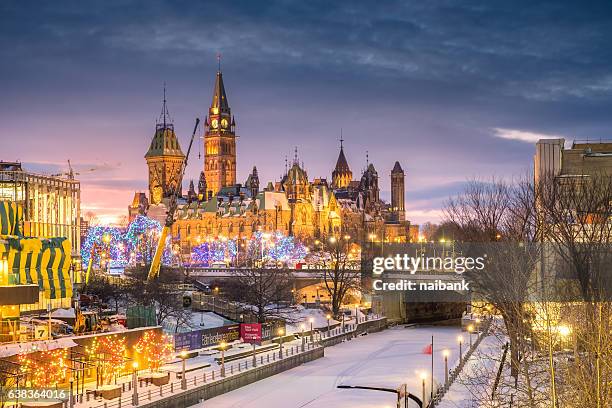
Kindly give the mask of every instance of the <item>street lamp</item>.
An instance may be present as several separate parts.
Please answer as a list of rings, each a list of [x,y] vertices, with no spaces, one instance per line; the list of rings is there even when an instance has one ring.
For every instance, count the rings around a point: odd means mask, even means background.
[[[471,325],[468,325],[467,329],[469,333],[470,341],[470,349],[471,349],[473,345],[472,338],[472,333],[474,330],[474,326],[470,324]]]
[[[74,378],[71,377],[69,381],[70,385],[70,408],[72,408],[74,407],[74,403],[73,386]]]
[[[283,339],[284,331],[281,327],[278,331],[279,336],[280,340],[280,347],[279,354],[279,358],[283,359]]]
[[[314,342],[313,332],[313,328],[314,318],[312,317],[309,318],[310,326],[310,339],[311,343]]]
[[[200,309],[201,317],[201,321],[200,325],[203,326],[204,326],[204,302],[202,301],[200,301],[201,311]]]
[[[305,328],[304,324],[300,324],[301,336],[301,351],[304,352],[305,350],[305,345],[304,328]]]
[[[186,372],[185,367],[186,363],[187,353],[184,349],[182,352],[181,350],[180,356],[182,359],[182,368],[181,385],[181,389],[186,390],[187,388]]]
[[[422,406],[424,407],[426,406],[425,401],[426,403],[426,389],[425,384],[426,386],[427,373],[424,371],[422,371],[420,375],[420,376],[422,383]]]
[[[445,386],[448,386],[448,373],[449,375],[448,366],[448,357],[450,353],[448,349],[444,349],[443,352],[445,368]]]
[[[462,350],[463,338],[462,336],[458,336],[457,341],[458,339],[459,347],[459,360],[461,364],[462,356]]]
[[[221,367],[220,371],[221,377],[225,377],[225,371],[224,356],[224,352],[225,348],[227,345],[227,343],[223,341],[223,342],[220,343],[219,346],[221,353]]]
[[[134,361],[132,364],[133,371],[132,380],[133,393],[132,396],[132,405],[137,406],[139,402],[138,403],[137,382],[137,376],[138,362]]]
[[[331,315],[329,314],[326,315],[327,321],[327,326],[328,336],[329,338],[330,330],[330,323]]]
[[[333,236],[332,235],[329,239],[329,241],[332,245],[333,244],[336,242],[336,238]]]

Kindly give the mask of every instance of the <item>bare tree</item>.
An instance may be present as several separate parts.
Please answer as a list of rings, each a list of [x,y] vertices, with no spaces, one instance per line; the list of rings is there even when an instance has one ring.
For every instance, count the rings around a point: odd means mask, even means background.
[[[612,292],[612,177],[607,174],[569,176],[545,179],[537,186],[540,191],[538,206],[539,219],[543,227],[543,239],[547,244],[549,255],[543,259],[542,269],[548,273],[544,276],[557,285],[547,285],[563,302],[552,303],[554,327],[566,327],[565,332],[570,338],[566,340],[574,351],[573,359],[561,360],[553,356],[552,335],[558,334],[551,330],[546,340],[550,350],[550,369],[553,382],[555,372],[564,374],[564,380],[555,391],[553,398],[580,402],[582,406],[604,407],[612,404],[612,316],[612,305],[610,301]]]
[[[232,280],[224,285],[224,294],[229,299],[243,304],[246,308],[251,310],[256,315],[258,322],[263,323],[267,321],[280,318],[285,319],[288,317],[286,308],[291,302],[293,297],[292,290],[294,284],[294,280],[291,271],[284,269],[245,268],[232,270]]]
[[[512,186],[501,180],[493,179],[489,181],[472,180],[468,183],[464,192],[458,196],[449,200],[445,208],[446,223],[454,223],[459,240],[463,241],[462,248],[467,255],[478,256],[487,255],[486,271],[468,271],[465,276],[471,281],[476,296],[480,296],[497,309],[503,318],[510,341],[510,351],[511,373],[515,379],[519,376],[522,344],[529,331],[525,325],[527,313],[523,306],[530,291],[530,279],[538,262],[539,246],[532,243],[537,236],[533,195],[534,190],[528,181],[522,181]]]
[[[332,315],[336,318],[340,315],[341,307],[347,295],[353,290],[357,291],[361,289],[360,275],[358,271],[359,259],[355,254],[356,250],[353,237],[347,234],[343,235],[341,231],[338,235],[332,235],[315,243],[315,252],[313,254],[322,270],[322,280],[331,300]]]

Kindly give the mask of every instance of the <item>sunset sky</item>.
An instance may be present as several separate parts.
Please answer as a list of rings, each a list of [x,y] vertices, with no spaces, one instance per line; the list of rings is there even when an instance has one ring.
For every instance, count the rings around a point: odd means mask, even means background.
[[[184,152],[196,117],[204,118],[211,99],[217,63],[215,56],[220,51],[228,99],[238,126],[238,180],[243,182],[253,165],[257,166],[263,184],[278,179],[283,172],[285,155],[292,157],[296,145],[310,177],[330,177],[337,158],[341,128],[344,136],[346,156],[356,179],[365,165],[366,150],[378,171],[383,197],[389,197],[391,168],[398,159],[406,174],[408,218],[418,223],[438,220],[443,200],[460,190],[467,178],[492,176],[518,177],[530,171],[535,141],[542,137],[564,137],[569,140],[609,138],[612,125],[612,7],[610,3],[552,2],[485,2],[409,1],[387,2],[294,1],[236,2],[106,0],[97,2],[77,1],[45,2],[3,1],[0,6],[0,80],[2,99],[0,114],[0,160],[20,160],[28,170],[53,173],[66,170],[68,158],[80,172],[83,212],[91,210],[107,221],[125,214],[134,192],[147,190],[145,155],[161,108],[163,82],[167,84],[168,105]],[[186,181],[196,180],[203,163],[200,143],[194,144]]]

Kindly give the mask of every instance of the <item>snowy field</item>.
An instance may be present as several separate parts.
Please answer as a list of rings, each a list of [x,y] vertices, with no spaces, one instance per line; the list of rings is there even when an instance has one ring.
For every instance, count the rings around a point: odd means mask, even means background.
[[[449,367],[454,366],[459,354],[457,338],[461,333],[459,327],[396,327],[382,332],[368,335],[325,349],[325,357],[217,397],[196,406],[198,407],[233,408],[286,408],[297,407],[320,408],[374,408],[395,407],[396,398],[394,394],[375,391],[342,389],[337,389],[337,385],[356,385],[395,388],[402,383],[407,383],[409,392],[421,397],[421,372],[430,372],[431,356],[423,353],[423,349],[430,343],[432,334],[434,337],[434,377],[436,382],[444,382],[444,362],[442,349],[450,350]],[[428,373],[427,385],[428,389],[430,385]],[[464,337],[469,342],[465,332]]]

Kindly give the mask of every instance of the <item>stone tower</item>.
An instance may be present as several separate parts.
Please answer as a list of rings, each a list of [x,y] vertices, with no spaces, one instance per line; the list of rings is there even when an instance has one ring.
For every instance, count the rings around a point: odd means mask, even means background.
[[[209,194],[216,195],[219,190],[224,187],[236,184],[236,145],[235,122],[229,106],[224,86],[222,74],[220,68],[216,75],[216,79],[211,106],[210,105],[208,116],[205,122],[205,133],[204,137],[205,153],[204,170]]]
[[[405,177],[404,172],[400,165],[398,161],[396,161],[391,173],[391,204],[393,213],[394,213],[399,221],[405,221]]]
[[[252,171],[245,182],[245,187],[247,187],[250,191],[250,193],[252,197],[256,197],[259,190],[260,183],[256,166],[254,166]]]
[[[149,200],[150,204],[158,204],[162,203],[163,199],[169,197],[177,190],[178,194],[181,195],[181,170],[185,157],[180,147],[178,139],[174,131],[174,127],[169,116],[166,101],[165,89],[161,115],[156,124],[156,130],[152,140],[148,151],[145,156],[148,168],[149,182]]]
[[[352,173],[350,169],[347,161],[343,151],[343,140],[341,137],[340,142],[340,151],[334,171],[332,173],[332,187],[336,189],[348,187],[352,179]]]
[[[207,198],[207,193],[208,189],[207,188],[207,184],[204,171],[201,171],[198,183],[198,199],[201,201],[206,201],[208,197]]]

